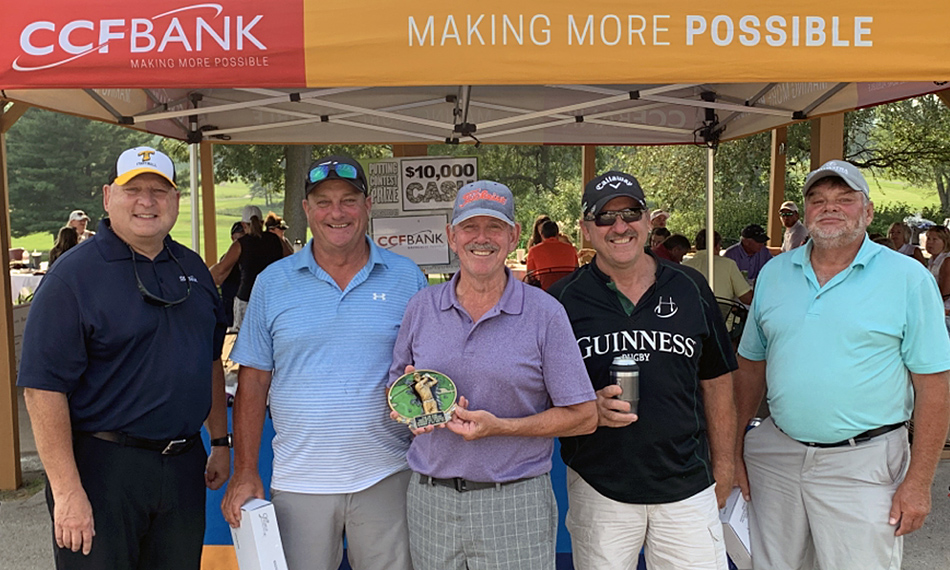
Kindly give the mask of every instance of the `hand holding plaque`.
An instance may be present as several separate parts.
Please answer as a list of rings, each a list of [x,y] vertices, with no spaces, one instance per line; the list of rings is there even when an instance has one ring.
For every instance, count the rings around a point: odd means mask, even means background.
[[[400,377],[388,390],[388,402],[390,407],[398,416],[398,421],[409,425],[414,431],[428,426],[447,423],[451,418],[456,405],[457,391],[455,384],[444,374],[431,370],[415,370]]]

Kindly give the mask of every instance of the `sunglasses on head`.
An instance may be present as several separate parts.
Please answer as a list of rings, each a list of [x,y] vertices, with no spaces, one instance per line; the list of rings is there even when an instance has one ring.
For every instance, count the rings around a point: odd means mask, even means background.
[[[603,211],[597,214],[589,214],[585,216],[585,221],[593,221],[596,226],[613,226],[618,217],[622,219],[624,223],[632,223],[641,220],[643,213],[643,209],[624,209],[615,211]]]
[[[357,168],[352,165],[341,163],[330,163],[316,166],[311,169],[308,174],[308,180],[310,184],[315,184],[327,179],[332,171],[340,178],[351,180],[359,180],[359,174]]]

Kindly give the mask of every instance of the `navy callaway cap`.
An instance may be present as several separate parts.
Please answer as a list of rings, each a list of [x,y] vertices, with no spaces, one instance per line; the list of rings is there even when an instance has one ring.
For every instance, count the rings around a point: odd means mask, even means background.
[[[645,196],[636,178],[628,174],[615,171],[610,171],[593,178],[585,187],[582,200],[582,212],[584,216],[597,214],[607,202],[618,197],[630,197],[639,203],[641,208],[646,208]]]

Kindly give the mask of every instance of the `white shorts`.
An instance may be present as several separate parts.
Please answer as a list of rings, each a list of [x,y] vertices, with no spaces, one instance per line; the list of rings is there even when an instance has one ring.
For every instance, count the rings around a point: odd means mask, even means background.
[[[566,519],[566,525],[571,534],[574,566],[576,570],[630,570],[636,568],[640,549],[644,546],[647,565],[651,570],[679,569],[700,570],[725,570],[728,566],[714,485],[686,499],[672,503],[654,504],[631,504],[615,501],[600,494],[587,483],[574,471],[568,468],[567,473],[569,508]]]

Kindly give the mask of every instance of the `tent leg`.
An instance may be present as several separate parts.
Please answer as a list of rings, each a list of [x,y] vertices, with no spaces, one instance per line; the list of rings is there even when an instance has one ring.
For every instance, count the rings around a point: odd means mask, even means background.
[[[201,181],[202,218],[205,238],[204,249],[204,258],[206,263],[209,267],[217,261],[215,194],[213,162],[213,148],[211,142],[201,141],[199,154]]]
[[[20,457],[17,393],[15,384],[16,370],[13,331],[11,282],[9,272],[4,270],[0,279],[0,335],[1,342],[0,347],[0,489],[10,490],[18,488],[22,481]],[[10,229],[9,202],[5,139],[4,135],[0,131],[0,222],[3,226],[0,230],[0,259],[4,267],[9,267]]]
[[[714,249],[714,170],[715,147],[707,145],[707,173],[706,196],[706,239],[708,255],[707,254],[708,262],[707,268],[708,274],[708,282],[711,287],[714,282],[714,259],[712,253]]]
[[[785,189],[787,134],[787,127],[780,127],[772,131],[770,177],[770,186],[768,220],[768,234],[770,238],[770,243],[774,245],[783,242],[784,227],[778,215],[779,206],[785,201]]]
[[[191,249],[197,252],[201,251],[200,246],[200,227],[198,201],[198,180],[199,174],[198,151],[198,144],[189,144],[190,173],[190,187],[191,220],[191,232],[192,244]]]

